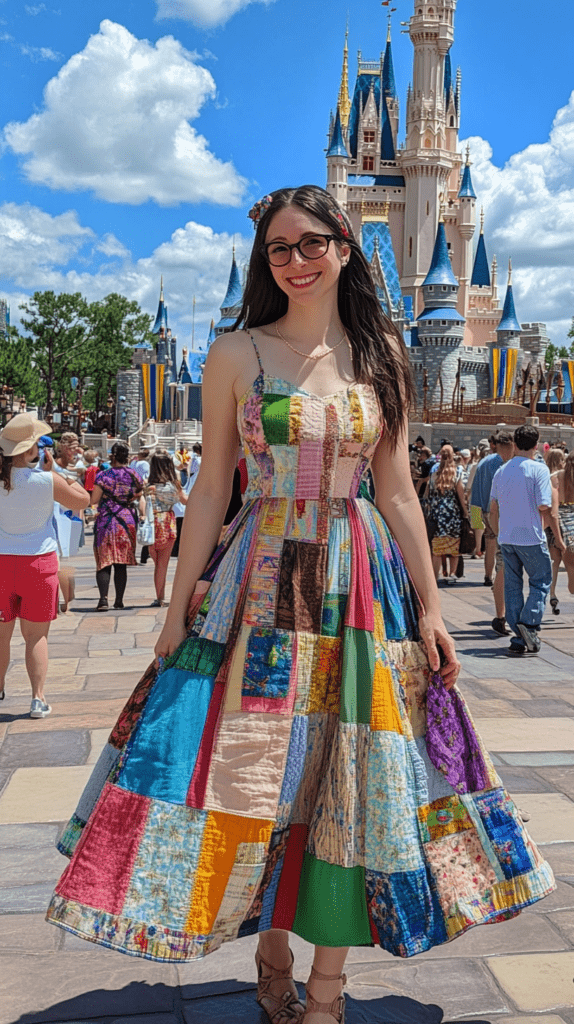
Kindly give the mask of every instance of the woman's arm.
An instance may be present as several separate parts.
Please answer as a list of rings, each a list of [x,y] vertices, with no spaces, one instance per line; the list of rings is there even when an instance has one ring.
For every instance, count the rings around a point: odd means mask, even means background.
[[[90,503],[90,497],[87,491],[78,482],[68,479],[53,469],[54,462],[49,450],[45,448],[44,463],[44,471],[51,472],[53,483],[53,493],[54,501],[76,513],[83,511]]]
[[[95,484],[92,490],[92,494],[91,505],[97,506],[101,500],[103,495],[103,490],[99,485]]]
[[[542,513],[542,517],[544,525],[552,530],[555,545],[560,551],[564,552],[566,548],[561,532],[559,514],[559,499],[558,480],[551,476],[552,488],[552,500],[551,509]]]
[[[427,650],[431,670],[436,673],[440,667],[440,658],[437,648],[439,643],[446,658],[446,662],[441,671],[446,686],[450,689],[456,681],[460,668],[453,641],[443,623],[438,590],[433,570],[425,523],[421,507],[410,478],[407,437],[407,422],[394,452],[384,436],[379,443],[371,466],[376,490],[375,502],[399,546],[422,605],[419,623],[420,633]]]
[[[464,516],[467,517],[469,515],[467,503],[466,496],[462,479],[458,479],[456,486],[456,492],[461,505],[462,511]]]
[[[233,344],[229,337],[218,339],[211,346],[204,370],[202,390],[203,420],[203,452],[201,464],[194,486],[188,498],[181,535],[178,561],[168,610],[164,627],[155,648],[157,658],[171,654],[185,638],[185,621],[188,607],[197,582],[217,544],[230,498],[239,442],[236,424],[236,401],[234,393],[234,383],[239,371],[238,361]]]

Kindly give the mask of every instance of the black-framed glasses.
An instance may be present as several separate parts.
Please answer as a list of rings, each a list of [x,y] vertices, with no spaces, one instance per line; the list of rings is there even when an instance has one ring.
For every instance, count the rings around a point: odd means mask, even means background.
[[[297,249],[301,256],[307,260],[314,260],[319,259],[326,254],[332,240],[339,240],[336,234],[314,234],[308,236],[296,243],[291,244],[281,241],[270,242],[262,245],[260,250],[265,259],[272,265],[277,267],[288,265],[291,261],[293,249]]]

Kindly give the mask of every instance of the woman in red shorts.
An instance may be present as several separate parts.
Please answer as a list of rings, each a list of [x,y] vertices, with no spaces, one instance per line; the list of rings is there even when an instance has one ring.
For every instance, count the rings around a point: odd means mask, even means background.
[[[31,718],[45,718],[52,710],[43,697],[48,664],[48,635],[50,623],[57,615],[58,581],[57,541],[53,521],[54,501],[77,513],[88,505],[89,496],[81,485],[53,472],[52,456],[46,448],[43,470],[39,468],[38,440],[44,434],[52,432],[47,424],[24,412],[12,418],[0,433],[0,701],[5,697],[5,677],[10,661],[10,644],[16,618],[20,618],[21,633],[25,641],[25,661],[32,688]]]

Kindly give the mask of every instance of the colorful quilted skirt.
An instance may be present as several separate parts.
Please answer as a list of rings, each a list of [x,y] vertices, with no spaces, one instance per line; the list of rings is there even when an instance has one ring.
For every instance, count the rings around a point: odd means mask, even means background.
[[[244,505],[198,583],[190,608],[187,639],[156,673],[151,666],[125,706],[59,846],[71,859],[47,910],[50,921],[86,939],[123,952],[160,961],[187,961],[202,957],[225,942],[273,928],[289,929],[312,943],[327,946],[376,945],[405,958],[454,938],[474,925],[507,919],[553,890],[553,874],[528,835],[477,734],[458,690],[447,693],[439,676],[431,678],[419,636],[417,600],[401,554],[374,503],[356,495],[382,433],[382,421],[373,389],[359,383],[323,398],[261,372],[238,406],[238,420],[251,480]]]

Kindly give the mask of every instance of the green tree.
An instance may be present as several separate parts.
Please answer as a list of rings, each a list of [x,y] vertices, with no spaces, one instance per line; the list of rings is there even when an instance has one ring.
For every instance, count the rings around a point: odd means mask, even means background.
[[[137,302],[116,293],[111,293],[103,299],[89,305],[85,316],[86,330],[85,341],[81,348],[81,356],[76,362],[74,372],[79,379],[80,388],[88,377],[91,384],[82,400],[84,407],[98,412],[105,408],[108,395],[115,393],[117,372],[130,366],[134,345],[145,340],[154,341],[150,331],[152,320],[151,316],[142,312]]]
[[[80,293],[56,295],[53,291],[35,292],[31,298],[19,307],[27,316],[22,318],[22,325],[29,334],[29,341],[32,359],[42,386],[41,397],[48,414],[53,411],[55,398],[60,407],[69,394],[71,369],[74,363],[80,356],[80,352],[86,337],[86,320],[88,305]]]
[[[546,349],[545,358],[545,365],[548,370],[558,359],[568,359],[573,357],[574,353],[574,343],[568,348],[565,346],[558,347],[550,343]],[[571,331],[569,336],[574,336]]]
[[[30,345],[27,339],[19,337],[17,330],[14,326],[10,326],[6,337],[1,339],[0,348],[0,381],[13,389],[15,396],[24,396],[29,405],[38,403],[42,395],[42,387],[36,371],[32,363]]]

